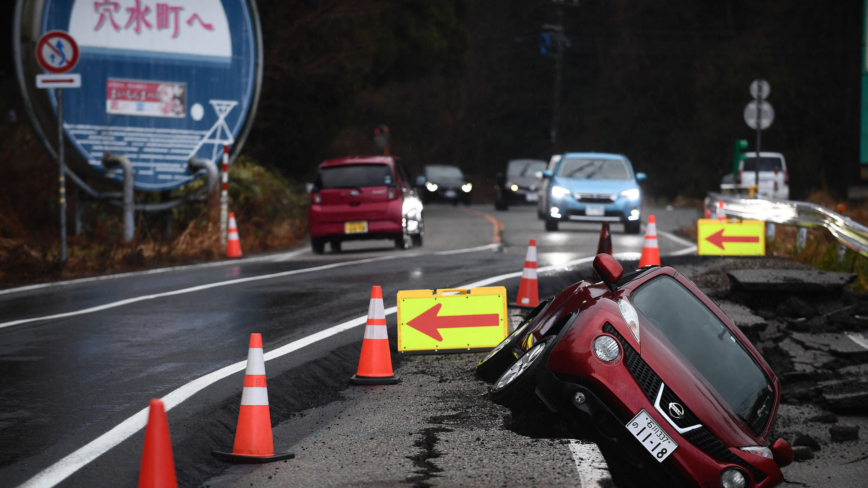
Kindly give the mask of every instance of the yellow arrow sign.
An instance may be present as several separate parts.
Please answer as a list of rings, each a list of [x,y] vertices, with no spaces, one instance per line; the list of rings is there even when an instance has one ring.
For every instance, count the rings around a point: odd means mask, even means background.
[[[765,256],[765,226],[763,221],[753,220],[733,221],[735,220],[721,221],[714,219],[699,219],[697,225],[698,255],[755,256]]]
[[[488,350],[500,343],[508,335],[508,322],[506,292],[505,287],[486,287],[466,290],[449,289],[441,290],[419,290],[399,291],[397,298],[398,308],[398,348],[399,352]]]

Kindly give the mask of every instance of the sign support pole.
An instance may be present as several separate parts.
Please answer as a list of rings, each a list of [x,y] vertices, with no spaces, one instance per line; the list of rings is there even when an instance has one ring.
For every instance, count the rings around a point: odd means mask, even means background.
[[[228,145],[224,145],[222,165],[222,184],[220,202],[220,242],[225,250],[227,243],[227,228],[228,212],[228,161],[229,149]]]
[[[754,192],[754,196],[758,196],[760,183],[759,178],[760,153],[761,149],[761,134],[762,128],[761,123],[761,119],[763,104],[763,91],[761,85],[758,89],[756,117],[756,129],[757,133],[756,142],[756,154],[755,177],[756,192]]]
[[[59,174],[59,193],[60,215],[60,235],[61,241],[60,260],[63,264],[67,262],[67,229],[66,206],[65,170],[64,147],[64,141],[63,88],[56,89],[58,109],[57,107],[58,123],[58,152]]]

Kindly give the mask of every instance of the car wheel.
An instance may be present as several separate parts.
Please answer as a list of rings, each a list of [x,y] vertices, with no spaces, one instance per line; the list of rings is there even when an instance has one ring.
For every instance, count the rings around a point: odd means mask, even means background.
[[[641,223],[638,219],[637,221],[630,221],[624,224],[625,232],[627,234],[639,234],[641,229]]]
[[[335,253],[340,253],[341,251],[341,241],[337,240],[332,240],[334,241],[330,241],[330,247],[332,252]]]
[[[524,332],[529,324],[534,320],[551,300],[546,300],[529,313],[518,327],[506,338],[502,342],[489,352],[489,354],[476,365],[476,376],[488,383],[494,383],[507,368],[514,363],[518,356],[514,348],[517,342]]]
[[[395,237],[395,245],[397,249],[402,250],[406,250],[411,247],[413,242],[411,238],[408,234],[404,233]]]
[[[325,245],[325,243],[322,239],[316,238],[312,238],[310,244],[311,242],[311,249],[314,254],[323,254]]]
[[[549,232],[558,231],[558,227],[559,225],[557,220],[546,219],[545,222],[545,230]]]
[[[536,343],[533,347],[520,357],[505,371],[499,376],[492,389],[490,395],[493,402],[514,410],[529,406],[535,402],[537,398],[535,394],[535,373],[541,366],[542,362],[540,358],[546,351],[549,346],[554,343],[554,337],[546,337]]]
[[[419,234],[412,235],[412,245],[415,247],[422,247],[423,245],[423,236],[420,232]]]

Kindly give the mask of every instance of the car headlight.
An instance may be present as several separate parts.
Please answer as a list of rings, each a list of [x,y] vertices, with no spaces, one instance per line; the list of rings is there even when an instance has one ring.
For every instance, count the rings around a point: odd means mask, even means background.
[[[519,188],[518,185],[514,184],[510,184],[509,186],[510,190],[514,192],[518,191]]]
[[[435,183],[430,182],[426,182],[425,186],[430,192],[434,192],[438,189],[438,185]]]
[[[636,200],[640,198],[640,190],[636,188],[632,189],[631,189],[623,191],[620,195],[630,200]]]
[[[773,459],[774,457],[772,452],[770,448],[759,446],[747,446],[739,448],[741,450],[749,453],[767,458]]]
[[[551,189],[551,193],[553,197],[558,198],[560,198],[571,194],[570,190],[566,188],[557,186],[553,186]]]
[[[637,342],[641,344],[640,337],[640,327],[637,312],[630,302],[622,299],[617,302],[622,317],[632,333]]]
[[[472,189],[472,183],[469,183],[469,182],[461,186],[462,191],[466,192],[464,193],[469,193]]]
[[[746,480],[742,472],[734,468],[728,468],[721,473],[720,480],[720,484],[722,488],[744,488],[746,485]]]
[[[604,362],[611,362],[617,360],[620,355],[620,347],[617,341],[612,337],[607,335],[603,335],[596,338],[593,343],[593,350],[596,357]]]

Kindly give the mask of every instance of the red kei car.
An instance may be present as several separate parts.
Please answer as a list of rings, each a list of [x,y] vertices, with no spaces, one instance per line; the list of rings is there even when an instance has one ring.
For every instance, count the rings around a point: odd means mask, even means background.
[[[406,170],[398,158],[384,156],[334,158],[320,164],[311,193],[311,203],[308,213],[308,223],[313,253],[321,254],[327,241],[334,252],[340,252],[342,241],[365,239],[391,239],[399,249],[407,249],[412,245],[421,246],[424,233],[423,206],[409,182]]]
[[[518,328],[476,366],[479,377],[494,384],[491,393],[492,401],[517,410],[537,399],[562,417],[580,437],[590,438],[642,474],[642,486],[771,487],[783,482],[781,467],[792,463],[792,449],[782,438],[767,447],[769,432],[780,398],[780,382],[755,348],[725,314],[689,280],[672,267],[645,267],[624,277],[621,265],[607,253],[595,257],[594,269],[603,282],[582,281],[567,288],[535,309]]]

